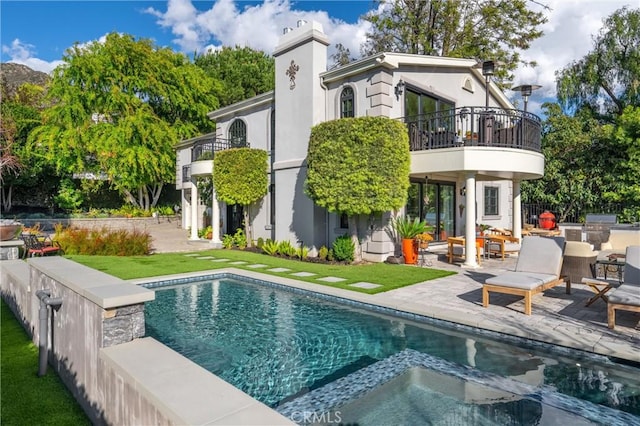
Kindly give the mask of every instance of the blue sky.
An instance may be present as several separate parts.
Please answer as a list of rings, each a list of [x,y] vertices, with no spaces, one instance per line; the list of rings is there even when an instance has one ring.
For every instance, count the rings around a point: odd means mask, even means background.
[[[332,44],[341,43],[357,56],[369,26],[359,17],[374,7],[372,0],[275,0],[253,1],[223,0],[153,0],[63,1],[1,0],[0,5],[0,31],[1,61],[21,63],[39,71],[49,72],[59,64],[65,50],[76,42],[83,43],[99,40],[108,33],[115,31],[155,40],[156,44],[189,54],[224,45],[244,45],[271,53],[284,27],[294,27],[298,19],[313,20],[321,23]],[[590,50],[592,37],[601,28],[603,19],[622,6],[640,7],[640,0],[541,0],[528,2],[532,9],[540,10],[539,2],[549,6],[545,12],[549,21],[541,27],[545,35],[533,43],[530,49],[522,53],[523,59],[538,62],[537,68],[519,68],[515,74],[515,84],[539,84],[544,87],[532,96],[529,103],[529,111],[537,111],[542,100],[555,97],[554,75],[556,71],[580,58]]]

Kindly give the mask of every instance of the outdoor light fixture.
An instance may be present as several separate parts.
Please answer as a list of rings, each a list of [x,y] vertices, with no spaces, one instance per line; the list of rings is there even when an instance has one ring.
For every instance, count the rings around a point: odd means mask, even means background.
[[[486,81],[485,89],[486,93],[486,100],[485,105],[487,109],[489,106],[489,86],[490,80],[492,75],[494,75],[495,67],[494,61],[482,61],[482,73],[485,77]]]
[[[405,86],[405,83],[401,78],[395,87],[395,94],[398,99],[402,94],[403,94]]]
[[[527,108],[528,100],[529,96],[531,95],[533,90],[537,90],[543,86],[537,85],[518,85],[520,86],[513,87],[511,90],[520,92],[523,98],[524,104],[524,111],[527,112]]]
[[[464,186],[460,188],[460,195],[462,196],[466,196],[466,186]]]

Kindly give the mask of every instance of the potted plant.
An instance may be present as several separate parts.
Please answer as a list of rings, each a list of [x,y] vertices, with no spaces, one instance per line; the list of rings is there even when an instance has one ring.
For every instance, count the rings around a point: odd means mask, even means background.
[[[415,239],[420,249],[427,249],[430,241],[433,241],[433,236],[428,232],[424,232],[420,234],[418,234],[415,238]]]
[[[392,220],[392,226],[398,237],[402,242],[402,252],[406,264],[416,264],[418,256],[418,245],[415,239],[417,235],[424,233],[426,231],[427,225],[425,221],[422,221],[417,218],[411,219],[407,217],[399,217]]]

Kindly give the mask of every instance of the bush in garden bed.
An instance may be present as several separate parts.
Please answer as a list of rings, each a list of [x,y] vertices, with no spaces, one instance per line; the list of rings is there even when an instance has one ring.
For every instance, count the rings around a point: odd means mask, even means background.
[[[57,225],[55,229],[55,239],[61,247],[65,254],[70,254],[116,256],[125,256],[148,255],[151,251],[151,245],[152,239],[149,233],[137,230],[111,229],[107,227],[90,229],[86,228],[70,227],[65,228],[61,225]]]

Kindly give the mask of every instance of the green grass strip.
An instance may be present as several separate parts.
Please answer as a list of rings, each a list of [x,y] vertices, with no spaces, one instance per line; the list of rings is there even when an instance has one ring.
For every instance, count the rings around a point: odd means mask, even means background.
[[[371,294],[383,292],[398,288],[455,274],[456,272],[435,269],[380,263],[353,265],[335,265],[314,263],[282,258],[244,251],[219,249],[197,252],[197,256],[184,256],[188,253],[162,253],[149,256],[136,256],[128,257],[72,255],[67,258],[122,279],[132,279],[218,269],[231,267],[284,277],[292,278],[297,280]],[[364,289],[348,286],[358,282],[368,282],[382,286],[372,289]],[[346,279],[337,283],[318,282],[318,278],[330,276]],[[217,259],[229,259],[229,262],[213,262],[209,259],[196,259],[212,255]],[[309,272],[317,275],[306,277],[291,276],[296,272]],[[247,268],[252,264],[263,264],[268,266],[259,269]],[[269,272],[274,268],[286,268],[291,270],[284,272]],[[230,265],[235,261],[244,261],[249,263],[242,265]]]
[[[2,425],[87,425],[91,424],[79,405],[54,371],[49,367],[47,374],[41,378],[37,377],[38,365],[38,349],[32,342],[7,305],[3,300],[0,304],[0,352],[1,368],[0,377],[1,383],[0,392],[1,404],[0,417]]]

